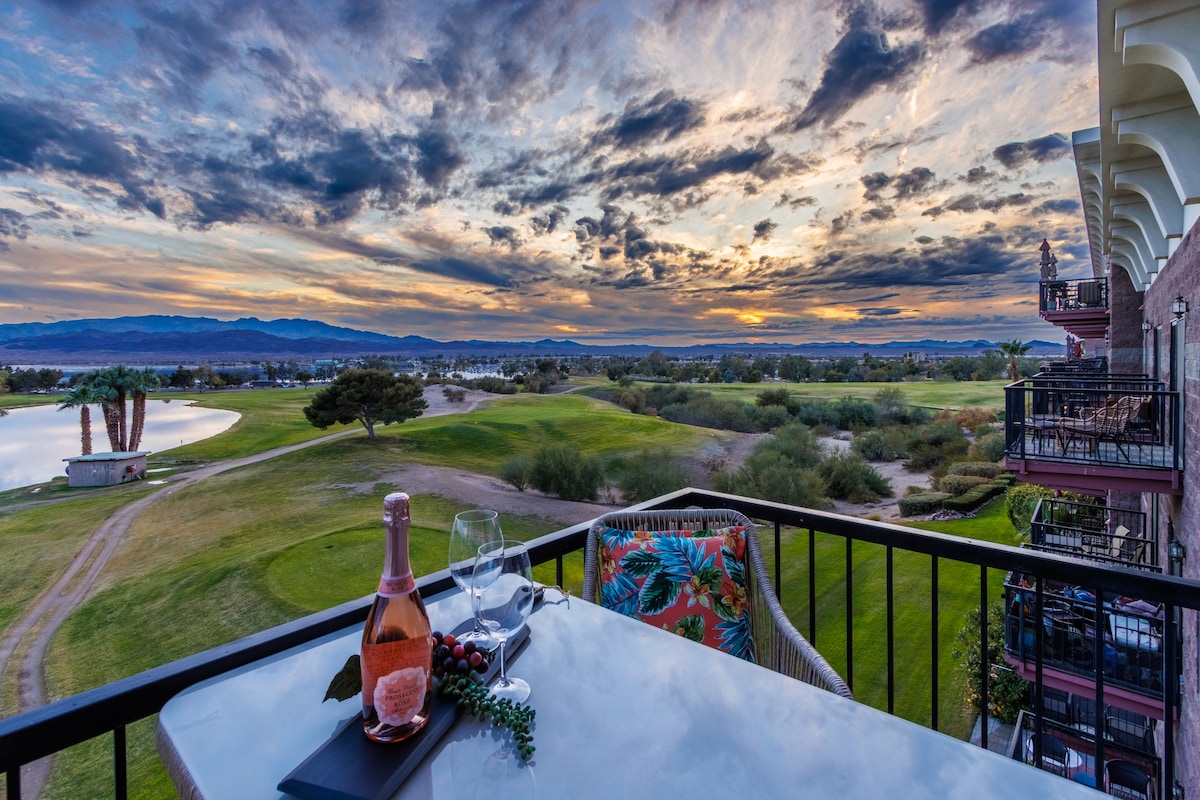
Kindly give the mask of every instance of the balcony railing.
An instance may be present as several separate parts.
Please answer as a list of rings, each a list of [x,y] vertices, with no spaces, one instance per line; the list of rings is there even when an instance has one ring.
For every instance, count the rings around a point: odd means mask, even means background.
[[[636,508],[730,507],[765,525],[761,536],[770,554],[772,537],[776,585],[786,605],[794,600],[807,609],[808,620],[797,619],[798,626],[819,649],[839,652],[830,660],[853,688],[856,621],[864,625],[861,606],[875,602],[883,612],[864,634],[885,642],[886,700],[879,705],[895,714],[897,671],[911,669],[896,656],[897,633],[903,641],[928,640],[931,660],[929,726],[938,729],[940,663],[949,656],[940,638],[941,571],[972,575],[967,590],[979,599],[975,611],[984,634],[980,642],[982,696],[988,696],[987,640],[1007,632],[988,631],[987,608],[999,598],[990,589],[997,574],[1020,573],[1040,588],[1031,593],[1036,610],[1044,610],[1047,581],[1084,588],[1096,596],[1133,596],[1162,606],[1165,619],[1175,619],[1181,609],[1200,610],[1200,582],[1145,572],[1112,568],[1056,554],[1002,545],[701,490],[687,489],[657,498]],[[126,797],[126,726],[156,713],[173,695],[195,683],[364,621],[371,598],[364,598],[0,721],[0,771],[5,772],[8,798],[19,798],[20,766],[110,732],[114,743],[114,797]],[[556,578],[561,584],[565,556],[579,561],[590,520],[530,542],[531,557],[537,564],[556,564]],[[1176,625],[1163,625],[1158,662],[1162,687],[1178,687],[1180,644]],[[1174,775],[1174,729],[1178,699],[1176,691],[1161,692],[1162,718],[1167,727],[1161,774]],[[817,587],[844,586],[844,598],[833,619],[818,618]],[[780,582],[783,547],[797,538],[808,555],[788,563],[789,573],[805,578]],[[446,570],[421,578],[421,591],[432,594],[453,587]],[[880,573],[864,586],[857,565],[866,553],[881,559]],[[928,611],[928,619],[898,618],[898,604],[917,598]],[[1044,708],[1043,663],[1039,656],[1033,682],[1034,708]],[[912,599],[912,583],[902,583],[915,561],[928,595]],[[816,633],[844,628],[846,640],[828,645]],[[1105,764],[1106,740],[1099,736],[1092,754],[1096,764]],[[1096,707],[1108,706],[1102,681],[1095,688]],[[988,747],[988,725],[985,708],[981,744]],[[1035,637],[1046,637],[1043,628],[1035,626]],[[897,584],[910,587],[898,598]],[[1034,725],[1044,725],[1040,714]]]
[[[1006,464],[1024,480],[1090,494],[1101,494],[1110,488],[1174,494],[1182,492],[1182,409],[1179,392],[1165,390],[1162,383],[1138,377],[1110,376],[1095,378],[1081,376],[1039,375],[1007,385],[1005,399]]]
[[[1036,548],[1084,558],[1102,563],[1161,571],[1158,565],[1158,541],[1155,532],[1147,530],[1147,515],[1143,512],[1045,497],[1035,507],[1031,522],[1030,545]]]
[[[1041,368],[1041,374],[1045,376],[1056,375],[1072,375],[1102,377],[1108,375],[1108,362],[1105,356],[1090,358],[1070,359],[1066,361],[1054,361],[1043,364]],[[1131,376],[1126,377],[1139,377],[1145,379],[1146,375]]]
[[[1108,284],[1106,278],[1063,281],[1043,281],[1040,285],[1039,312],[1041,317],[1051,323],[1065,329],[1080,338],[1085,339],[1102,337],[1109,324],[1109,303]]]
[[[1171,619],[1167,618],[1161,605],[1133,595],[1107,593],[1098,595],[1078,585],[1047,578],[1041,581],[1014,570],[1005,581],[1005,656],[1024,676],[1042,668],[1058,687],[1076,694],[1100,682],[1110,704],[1155,718],[1162,718],[1166,668],[1164,661],[1164,640],[1168,632],[1176,639],[1179,635]]]

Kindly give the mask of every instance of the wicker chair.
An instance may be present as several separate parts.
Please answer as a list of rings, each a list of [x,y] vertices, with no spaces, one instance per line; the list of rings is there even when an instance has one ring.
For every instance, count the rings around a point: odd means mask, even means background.
[[[695,530],[716,529],[738,525],[745,526],[747,562],[747,584],[756,663],[760,665],[847,698],[853,698],[849,687],[818,651],[807,641],[787,618],[775,592],[753,524],[741,512],[713,509],[686,509],[632,512],[615,512],[600,517],[589,530],[585,554],[583,598],[589,602],[598,602],[600,583],[600,561],[598,553],[598,528],[608,527],[626,530]]]
[[[1130,403],[1119,403],[1114,405],[1083,412],[1078,419],[1067,419],[1062,424],[1062,430],[1066,435],[1064,451],[1070,450],[1071,445],[1076,438],[1081,438],[1085,441],[1087,454],[1096,454],[1102,441],[1111,441],[1122,456],[1129,461],[1129,457],[1122,444],[1131,415]]]

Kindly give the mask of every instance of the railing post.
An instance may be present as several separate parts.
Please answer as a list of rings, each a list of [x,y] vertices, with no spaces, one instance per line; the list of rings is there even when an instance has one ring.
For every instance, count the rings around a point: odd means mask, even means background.
[[[6,794],[7,800],[21,800],[20,779],[21,766],[19,765],[14,767],[5,773],[6,779]]]
[[[988,749],[988,720],[989,676],[990,672],[988,619],[987,606],[988,599],[987,592],[987,569],[986,565],[980,565],[980,632],[981,708],[981,745],[984,750]]]
[[[783,583],[781,579],[781,525],[777,520],[774,525],[774,580],[777,597],[782,601],[783,593]]]
[[[938,573],[939,561],[937,555],[931,555],[931,652],[932,656],[931,679],[931,726],[932,730],[938,730],[939,686],[939,615],[938,611],[939,579]]]
[[[1162,773],[1160,781],[1160,795],[1163,800],[1171,800],[1173,794],[1175,767],[1175,717],[1174,710],[1180,686],[1178,679],[1171,679],[1178,661],[1177,616],[1175,606],[1171,604],[1165,604],[1163,609],[1164,613],[1164,634],[1163,672],[1164,748]]]
[[[117,800],[125,800],[128,796],[127,773],[127,734],[125,725],[115,727],[113,733],[114,765],[114,795]]]
[[[852,537],[846,536],[845,543],[846,576],[845,581],[846,597],[846,684],[853,692],[853,560]]]
[[[815,648],[817,640],[816,605],[816,576],[815,531],[811,526],[808,530],[808,544],[809,556],[808,560],[809,606],[809,639]]]
[[[886,548],[886,586],[887,626],[886,635],[888,683],[888,713],[894,714],[895,706],[895,673],[894,650],[894,578],[893,547],[889,544]]]

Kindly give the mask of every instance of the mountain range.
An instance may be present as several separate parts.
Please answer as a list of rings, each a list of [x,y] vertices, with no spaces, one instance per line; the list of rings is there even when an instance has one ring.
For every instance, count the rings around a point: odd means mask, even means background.
[[[148,315],[113,318],[0,325],[0,364],[21,365],[62,363],[81,364],[178,362],[192,364],[291,359],[304,360],[375,355],[389,355],[413,358],[440,356],[506,357],[588,355],[643,355],[658,350],[670,355],[691,356],[743,353],[799,354],[809,356],[859,355],[868,351],[878,355],[918,352],[928,355],[976,355],[998,345],[981,339],[957,342],[928,340],[867,344],[855,342],[700,344],[676,347],[639,344],[589,345],[566,340],[545,339],[529,342],[462,340],[444,342],[417,336],[398,337],[302,319],[259,320],[253,317],[227,321],[204,317]],[[1063,354],[1062,343],[1031,341],[1030,356]]]

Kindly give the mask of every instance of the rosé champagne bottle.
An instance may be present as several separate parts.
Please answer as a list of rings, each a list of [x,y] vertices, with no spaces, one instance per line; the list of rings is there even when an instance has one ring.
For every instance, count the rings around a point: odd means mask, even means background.
[[[383,519],[387,534],[384,567],[377,594],[366,621],[361,648],[363,723],[367,737],[377,742],[395,742],[408,738],[421,729],[428,720],[432,693],[431,672],[431,629],[427,613],[413,578],[408,552],[409,496],[403,493],[392,493],[385,498]]]

